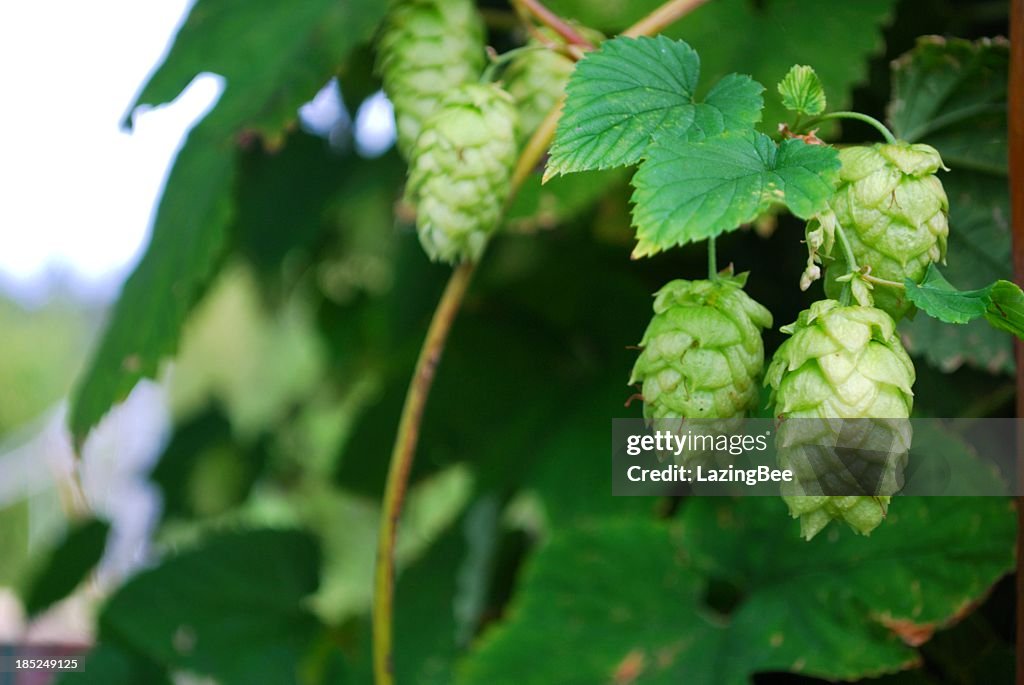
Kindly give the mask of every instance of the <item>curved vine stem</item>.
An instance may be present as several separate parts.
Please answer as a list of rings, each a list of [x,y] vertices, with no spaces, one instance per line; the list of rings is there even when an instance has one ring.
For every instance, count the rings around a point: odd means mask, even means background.
[[[624,31],[622,35],[629,37],[634,37],[654,35],[707,2],[709,0],[672,0],[665,3]]]
[[[1012,251],[1015,281],[1019,284],[1024,283],[1024,0],[1010,0],[1010,70],[1008,100],[1009,185],[1011,196],[1011,221]],[[1016,501],[1017,516],[1016,575],[1016,684],[1024,685],[1024,496],[1017,496]],[[1024,417],[1024,346],[1019,339],[1015,342],[1016,364],[1016,417]],[[1024,436],[1018,419],[1017,446],[1017,493],[1024,492]]]
[[[423,413],[446,340],[475,270],[474,263],[465,262],[454,270],[437,306],[421,350],[404,403],[387,476],[379,530],[373,605],[373,666],[376,685],[394,685],[393,652],[393,633],[395,570],[394,552],[399,523],[418,440]],[[543,158],[553,138],[563,103],[561,99],[549,112],[522,151],[510,180],[510,192],[506,207]],[[708,0],[670,0],[623,33],[630,36],[650,35],[658,32]]]
[[[453,271],[436,309],[420,352],[405,400],[387,476],[378,541],[373,614],[374,662],[375,681],[380,685],[389,685],[394,682],[393,663],[393,617],[395,572],[394,555],[399,521],[415,453],[423,412],[446,341],[475,269],[475,263],[465,261]]]
[[[815,117],[809,120],[803,124],[802,129],[806,130],[823,121],[839,119],[844,119],[860,121],[869,125],[878,130],[889,144],[895,144],[897,141],[894,135],[886,126],[876,119],[872,117],[858,112],[844,111],[830,113]]]
[[[533,16],[542,24],[550,28],[570,44],[579,46],[588,50],[593,49],[594,45],[577,31],[570,23],[553,12],[537,0],[512,0],[518,13],[522,16]]]

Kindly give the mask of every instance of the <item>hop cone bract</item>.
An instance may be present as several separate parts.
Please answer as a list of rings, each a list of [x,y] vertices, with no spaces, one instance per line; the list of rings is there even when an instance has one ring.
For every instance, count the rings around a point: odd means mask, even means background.
[[[879,525],[887,511],[889,496],[901,479],[910,443],[909,417],[913,400],[914,367],[897,336],[893,319],[879,308],[860,306],[843,306],[834,300],[822,300],[801,313],[795,323],[782,329],[792,335],[778,349],[766,372],[765,382],[771,389],[771,400],[780,422],[776,437],[781,467],[794,469],[796,480],[783,488],[783,496],[793,516],[801,519],[802,534],[809,540],[833,519],[841,519],[864,535]],[[877,463],[842,463],[835,450],[823,452],[828,458],[814,459],[818,446],[834,446],[839,442],[847,446],[881,445],[882,449],[864,452],[870,462],[878,452],[885,452]],[[871,494],[840,496],[821,495],[822,487],[842,485],[844,478],[858,479],[864,471],[873,474]]]
[[[739,417],[756,405],[759,394],[759,379],[763,369],[764,353],[761,330],[772,325],[771,313],[743,291],[746,274],[735,277],[721,277],[716,280],[676,280],[667,284],[655,295],[654,315],[641,341],[642,351],[632,371],[630,383],[642,383],[645,419],[680,418],[728,418]]]
[[[484,28],[473,0],[396,0],[390,9],[378,40],[378,71],[381,75],[385,92],[393,104],[397,128],[399,149],[407,158],[425,122],[435,111],[446,93],[463,84],[477,80],[485,63]]]
[[[933,147],[920,144],[898,143],[846,148],[840,151],[840,185],[830,204],[837,220],[849,239],[859,266],[870,265],[873,276],[902,283],[906,277],[920,283],[931,262],[944,262],[948,233],[948,199],[936,173],[943,165],[940,155]],[[873,289],[875,306],[887,312],[896,320],[911,312],[913,307],[902,289],[880,286]],[[826,294],[838,298],[843,284],[834,280],[848,271],[841,250],[832,250],[837,261],[826,272]]]
[[[533,49],[525,52],[513,60],[504,74],[505,87],[515,100],[520,118],[520,142],[525,143],[562,96],[567,82],[575,66],[574,61],[565,56],[549,49]]]
[[[517,155],[516,136],[516,112],[510,96],[496,85],[466,84],[452,91],[443,99],[437,111],[427,120],[411,154],[406,197],[417,209],[417,227],[421,243],[432,260],[453,263],[465,260],[477,260],[481,255],[489,237],[497,227],[510,187],[510,179]]]

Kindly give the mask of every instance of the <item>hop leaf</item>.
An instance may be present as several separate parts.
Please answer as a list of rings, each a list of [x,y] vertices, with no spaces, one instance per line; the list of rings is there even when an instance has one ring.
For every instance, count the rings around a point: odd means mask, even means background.
[[[805,447],[823,444],[821,431],[833,431],[832,445],[837,445],[842,423],[831,419],[875,419],[895,433],[888,445],[906,446],[903,452],[890,450],[890,461],[884,466],[892,471],[878,481],[888,487],[899,480],[909,446],[909,424],[902,420],[909,418],[913,400],[914,368],[896,333],[893,319],[877,307],[843,306],[834,300],[823,300],[801,313],[795,323],[781,329],[792,335],[778,348],[766,373],[765,382],[770,388],[775,415],[783,420],[776,435],[780,465],[794,469],[799,478],[782,492],[792,515],[801,519],[802,534],[809,540],[834,518],[843,520],[860,533],[867,534],[881,522],[887,511],[890,490],[877,490],[863,496],[831,497],[813,489],[808,497],[808,483],[828,481],[833,464],[808,464]]]
[[[901,283],[907,278],[917,284],[922,281],[930,264],[944,261],[948,234],[948,200],[936,172],[943,167],[941,158],[935,149],[927,145],[899,143],[847,148],[840,151],[840,185],[830,204],[838,224],[845,229],[859,266],[870,266],[872,275]],[[873,291],[875,304],[897,320],[913,311],[913,306],[903,290],[880,286]],[[826,272],[826,293],[831,297],[837,297],[842,287],[835,279],[848,271],[843,254],[833,254],[836,260]]]
[[[398,0],[390,10],[378,41],[378,71],[382,78],[384,89],[394,107],[398,137],[398,148],[407,158],[425,122],[436,110],[445,94],[454,88],[477,79],[485,63],[484,28],[473,0]]]
[[[826,99],[823,87],[820,80],[812,67],[803,65],[794,65],[787,74],[777,86],[779,92],[782,97],[782,103],[788,109],[799,114],[811,116],[816,116],[824,112],[826,107]]]
[[[755,405],[759,396],[758,381],[763,370],[764,354],[761,329],[772,325],[771,313],[747,295],[742,289],[746,279],[744,275],[697,281],[675,280],[663,287],[655,296],[654,315],[641,341],[642,351],[633,369],[630,383],[642,383],[645,419],[681,418],[729,418],[741,416]]]
[[[409,179],[406,190],[407,199],[417,207],[417,227],[421,243],[431,259],[450,263],[479,259],[500,218],[502,207],[509,193],[511,172],[516,158],[516,113],[511,96],[495,85],[467,84],[449,93],[433,116],[428,119],[411,153]]]
[[[635,38],[619,37],[607,41],[580,61],[569,82],[567,101],[552,146],[545,177],[587,170],[611,168],[639,163],[655,134],[667,134],[675,139],[700,140],[730,130],[746,130],[761,119],[763,86],[746,76],[731,73],[713,86],[702,101],[695,100],[701,60],[687,43],[660,36]]]

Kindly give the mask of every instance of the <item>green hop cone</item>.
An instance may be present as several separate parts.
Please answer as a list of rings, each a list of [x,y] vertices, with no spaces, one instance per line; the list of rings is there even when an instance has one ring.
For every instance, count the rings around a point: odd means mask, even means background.
[[[642,351],[633,368],[629,384],[642,383],[645,418],[649,420],[681,418],[726,419],[740,417],[756,405],[759,395],[759,379],[764,365],[764,351],[761,330],[772,325],[771,312],[744,293],[746,273],[739,276],[697,281],[676,280],[667,284],[655,294],[654,315],[640,343]]]
[[[377,43],[378,65],[385,92],[393,104],[398,136],[398,148],[407,158],[425,122],[436,110],[445,94],[457,87],[477,80],[485,64],[484,28],[473,0],[396,0],[391,6]]]
[[[944,262],[948,232],[948,199],[936,173],[943,165],[940,155],[933,147],[920,144],[897,143],[845,148],[840,151],[840,185],[830,205],[837,221],[849,239],[859,266],[870,266],[871,275],[903,284],[905,277],[920,283],[932,262]],[[913,307],[902,289],[880,286],[873,290],[874,304],[897,320],[912,313]],[[842,251],[832,250],[836,261],[827,269],[825,289],[829,297],[838,298],[843,286],[835,280],[848,271]],[[809,230],[813,230],[816,221],[812,221]]]
[[[417,227],[421,243],[431,259],[451,263],[479,259],[490,236],[497,227],[510,187],[510,178],[517,157],[516,134],[516,111],[510,96],[494,84],[466,84],[452,91],[444,98],[435,114],[426,121],[410,157],[406,199],[417,208]]]
[[[541,48],[534,41],[529,46],[537,48],[528,50],[514,59],[510,64],[503,77],[506,89],[514,98],[520,117],[520,144],[524,144],[539,126],[549,112],[558,102],[564,93],[567,82],[574,69],[575,63],[568,57],[552,50]]]
[[[897,335],[892,317],[876,307],[844,306],[834,300],[822,300],[801,313],[795,323],[781,330],[792,335],[778,349],[766,372],[765,382],[770,388],[775,414],[781,420],[776,435],[780,467],[793,469],[796,479],[783,487],[783,496],[793,516],[800,518],[802,535],[809,540],[834,519],[841,519],[862,535],[870,533],[885,518],[891,493],[898,489],[910,444],[909,418],[913,401],[914,368]],[[858,479],[864,473],[871,474],[869,494],[838,496],[821,495],[847,478]],[[834,450],[817,450],[823,445],[865,448],[859,463],[842,462]],[[873,456],[881,453],[883,458],[871,463]]]

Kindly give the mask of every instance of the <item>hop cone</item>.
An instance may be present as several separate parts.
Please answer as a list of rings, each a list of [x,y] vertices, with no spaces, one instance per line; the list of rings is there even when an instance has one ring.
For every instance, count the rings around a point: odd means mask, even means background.
[[[909,416],[912,406],[912,386],[915,379],[914,367],[896,335],[894,319],[877,307],[843,306],[834,300],[823,300],[801,313],[795,323],[782,329],[792,335],[780,346],[767,369],[765,382],[770,388],[776,415],[782,419],[776,436],[780,466],[793,469],[797,479],[782,490],[792,515],[801,519],[802,536],[810,539],[834,518],[844,520],[856,531],[866,535],[884,519],[891,494],[898,487],[910,442]],[[869,495],[828,496],[821,492],[851,492],[865,475],[870,477]],[[856,464],[834,449],[818,449],[822,445],[833,448],[838,444],[855,449]]]
[[[940,180],[935,174],[943,165],[939,152],[927,145],[899,143],[841,149],[840,185],[830,205],[839,224],[846,232],[859,266],[870,265],[872,275],[901,283],[908,278],[920,283],[930,263],[944,261],[948,231],[948,201]],[[873,291],[875,306],[885,311],[897,320],[911,312],[913,307],[902,289],[877,286]],[[826,294],[837,299],[843,285],[834,279],[848,272],[841,251],[832,250],[838,262],[830,266],[826,275]]]
[[[513,60],[504,74],[505,87],[515,101],[520,117],[520,145],[526,142],[564,93],[566,84],[575,66],[572,60],[563,55],[548,49],[536,49],[525,52]]]
[[[396,0],[390,9],[378,41],[378,71],[381,75],[385,91],[394,106],[400,152],[407,158],[425,122],[435,111],[444,95],[454,88],[477,79],[484,66],[484,29],[473,0]]]
[[[763,369],[764,357],[761,329],[772,325],[771,313],[743,292],[746,274],[738,276],[696,281],[676,280],[665,285],[655,296],[654,315],[641,341],[642,351],[633,369],[630,383],[642,383],[645,416],[648,420],[671,418],[714,418],[723,419],[739,417],[755,405],[759,396],[758,381]]]
[[[497,226],[502,208],[509,191],[511,174],[516,158],[516,112],[510,96],[495,85],[467,84],[452,91],[442,101],[437,112],[427,120],[411,154],[409,178],[406,190],[407,199],[417,207],[417,226],[421,243],[432,260],[452,263],[479,259],[490,235]]]

